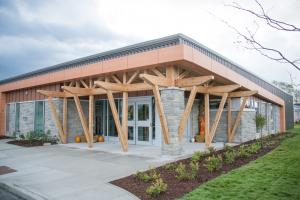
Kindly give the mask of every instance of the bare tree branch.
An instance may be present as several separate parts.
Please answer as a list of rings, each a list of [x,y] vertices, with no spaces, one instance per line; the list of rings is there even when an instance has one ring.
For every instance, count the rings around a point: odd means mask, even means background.
[[[255,1],[260,9],[261,13],[258,13],[252,10],[247,9],[239,5],[238,3],[234,2],[232,3],[234,4],[226,4],[226,5],[242,11],[244,11],[253,15],[261,19],[265,20],[268,25],[273,28],[278,30],[295,32],[299,32],[300,30],[300,28],[299,28],[294,25],[278,20],[271,18],[265,11],[265,10],[260,2],[257,1],[259,0],[255,0]]]

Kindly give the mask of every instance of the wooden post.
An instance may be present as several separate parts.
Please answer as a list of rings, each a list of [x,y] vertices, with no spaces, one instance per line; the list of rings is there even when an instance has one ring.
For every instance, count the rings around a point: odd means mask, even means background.
[[[83,111],[80,101],[77,95],[74,94],[74,98],[75,104],[77,108],[78,113],[80,118],[84,133],[85,136],[89,147],[91,147],[91,143],[89,134],[89,130],[87,124],[86,118]]]
[[[226,102],[227,96],[228,98],[228,93],[224,93],[222,96],[222,97],[217,113],[216,113],[214,121],[210,130],[209,139],[209,145],[208,143],[209,147],[211,143],[215,134],[216,130],[218,125],[224,108]]]
[[[284,133],[286,130],[286,126],[285,121],[286,123],[285,114],[285,105],[284,105],[280,107],[280,132]]]
[[[126,142],[127,145],[128,143],[128,92],[123,92],[123,97],[122,114],[122,126],[124,135]],[[126,72],[124,72],[123,75],[123,84],[126,84],[127,82]]]
[[[114,100],[112,92],[109,90],[107,90],[107,94],[108,98],[112,113],[115,123],[117,129],[118,135],[123,151],[126,152],[128,151],[128,146],[125,141],[122,127],[120,122],[119,117],[116,106]]]
[[[186,107],[179,125],[179,130],[178,135],[179,133],[179,139],[182,140],[184,134],[184,130],[186,126],[187,121],[191,111],[193,103],[194,103],[195,97],[197,93],[197,88],[198,87],[194,86],[193,87],[190,94]]]
[[[67,98],[63,98],[63,127],[64,135],[67,139],[68,129],[68,113],[67,115],[68,109],[67,110],[68,105],[68,101]]]
[[[246,104],[248,97],[247,95],[247,97],[243,97],[243,100],[239,111],[233,127],[231,131],[230,137],[229,138],[229,142],[232,142],[233,138],[234,138],[235,132],[240,122],[242,114]]]
[[[209,101],[209,94],[207,93],[204,94],[205,106],[205,143],[206,147],[209,147],[209,139],[210,137],[209,138],[210,121],[209,123],[210,115],[209,117],[210,113],[210,109],[209,106],[210,108]]]
[[[53,118],[59,133],[60,138],[62,143],[65,144],[66,142],[66,140],[62,126],[58,117],[58,116],[57,112],[56,107],[52,100],[52,97],[48,97],[49,107],[50,105],[51,113]]]
[[[90,146],[91,148],[93,144],[93,140],[94,126],[94,97],[95,96],[91,95],[89,97],[89,130],[90,142]],[[93,87],[93,83],[91,79],[89,83],[89,88],[92,88]]]
[[[155,99],[155,103],[159,116],[162,128],[163,135],[165,144],[169,144],[169,133],[168,129],[167,122],[164,112],[163,106],[162,104],[160,95],[158,86],[156,85],[154,85],[153,90],[154,97]]]
[[[171,80],[171,85],[174,86],[175,86],[175,80],[177,76],[176,71],[173,65],[169,65],[171,66],[167,66],[166,69],[166,78],[170,80]]]
[[[228,98],[227,115],[227,139],[228,141],[231,133],[232,116],[232,112],[231,110],[232,108],[232,104],[231,106],[232,102],[230,97]]]

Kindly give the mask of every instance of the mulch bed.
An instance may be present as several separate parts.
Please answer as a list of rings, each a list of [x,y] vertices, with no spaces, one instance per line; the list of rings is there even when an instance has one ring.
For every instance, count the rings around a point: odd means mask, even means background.
[[[1,135],[0,138],[0,140],[7,139],[11,139],[11,137]]]
[[[17,171],[13,169],[6,166],[0,166],[0,175],[11,173],[15,172]]]
[[[40,140],[31,140],[33,141],[25,140],[13,140],[6,143],[16,145],[20,146],[25,147],[28,147],[43,146],[44,142]],[[52,145],[56,143],[51,143]]]
[[[221,169],[212,173],[208,171],[206,167],[204,166],[206,158],[212,155],[207,155],[200,160],[199,165],[198,177],[194,180],[181,181],[176,178],[176,174],[175,170],[169,170],[159,167],[155,169],[159,174],[160,172],[161,177],[168,187],[166,192],[160,194],[157,198],[153,198],[145,192],[147,188],[151,185],[151,182],[144,182],[138,179],[133,175],[117,180],[112,181],[111,183],[124,189],[132,193],[138,197],[143,200],[148,200],[155,199],[166,200],[180,198],[185,194],[192,191],[198,187],[202,184],[212,179],[228,172],[232,170],[240,167],[266,154],[277,147],[285,137],[281,134],[282,135],[273,135],[266,139],[265,140],[265,145],[268,141],[270,143],[264,146],[257,154],[253,154],[249,157],[245,158],[237,158],[233,164],[228,165],[223,162],[223,165]],[[182,163],[188,166],[191,160],[190,158],[173,162],[176,164]],[[219,150],[212,154],[219,155],[223,155],[224,150]],[[243,144],[249,144],[256,143],[258,140],[252,140]],[[239,145],[234,147],[235,151],[240,145]],[[287,134],[286,137],[291,137],[291,134]]]

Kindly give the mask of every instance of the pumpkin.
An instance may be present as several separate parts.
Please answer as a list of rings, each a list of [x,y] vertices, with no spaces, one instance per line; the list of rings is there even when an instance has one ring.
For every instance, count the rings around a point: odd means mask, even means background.
[[[104,136],[100,135],[98,138],[98,142],[104,142]]]
[[[81,137],[80,136],[76,136],[75,138],[75,142],[78,143],[82,142],[81,141]]]

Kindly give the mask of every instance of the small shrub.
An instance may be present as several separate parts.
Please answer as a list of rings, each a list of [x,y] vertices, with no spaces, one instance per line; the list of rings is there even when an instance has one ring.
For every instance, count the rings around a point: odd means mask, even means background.
[[[238,157],[245,158],[250,156],[250,155],[247,150],[245,146],[246,145],[242,145],[238,148],[237,155]]]
[[[206,166],[209,172],[212,172],[218,170],[222,167],[222,157],[220,156],[216,156],[215,155],[208,157],[206,160]]]
[[[272,146],[276,144],[276,142],[274,141],[268,141],[267,143],[266,141],[266,146]]]
[[[186,169],[186,166],[182,163],[180,163],[176,168],[175,170],[177,174],[176,177],[176,178],[181,181],[182,180],[188,180],[189,178],[189,174]]]
[[[168,163],[164,165],[163,168],[167,170],[172,170],[176,169],[176,164],[172,163]]]
[[[225,151],[233,151],[234,150],[233,147],[226,144],[224,148]]]
[[[151,181],[151,177],[145,172],[143,172],[137,171],[137,172],[134,176],[139,180],[144,181],[142,182],[147,182]]]
[[[256,154],[261,148],[261,144],[257,143],[254,143],[250,145],[247,149],[248,153],[251,154]]]
[[[212,146],[207,148],[209,149],[208,150],[210,154],[214,154],[216,151],[214,147]]]
[[[158,173],[157,172],[154,168],[149,168],[151,169],[147,172],[143,172],[137,171],[137,172],[134,176],[138,179],[144,182],[147,182],[155,180],[160,178],[160,174]]]
[[[202,152],[198,151],[194,152],[194,153],[191,158],[191,161],[194,162],[199,162],[201,158],[202,156],[203,158],[203,156]]]
[[[224,155],[224,160],[226,164],[231,164],[235,161],[236,153],[233,151],[226,151]]]
[[[160,179],[157,179],[153,182],[151,186],[150,186],[146,189],[146,193],[153,197],[155,197],[159,196],[159,195],[167,190],[167,184],[163,182],[162,178],[158,178]]]
[[[196,179],[198,173],[199,167],[199,166],[198,162],[190,162],[190,168],[191,170],[189,175],[189,179],[194,179],[192,180]]]

